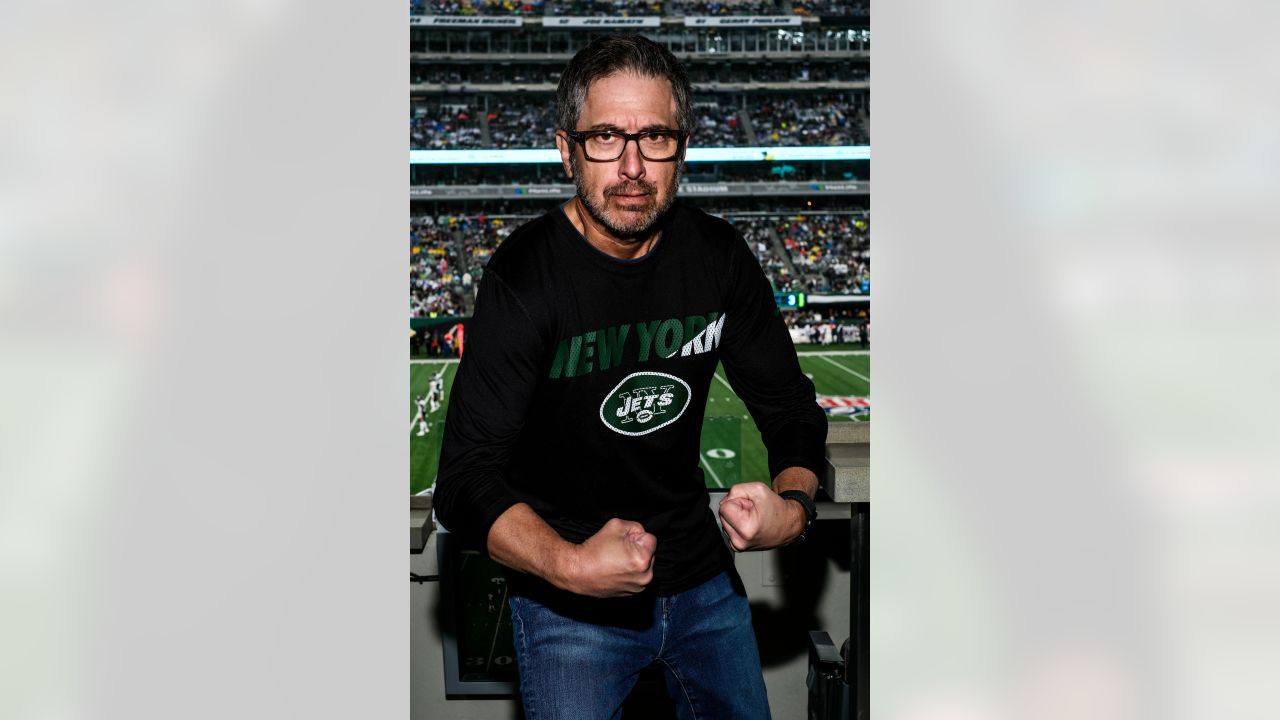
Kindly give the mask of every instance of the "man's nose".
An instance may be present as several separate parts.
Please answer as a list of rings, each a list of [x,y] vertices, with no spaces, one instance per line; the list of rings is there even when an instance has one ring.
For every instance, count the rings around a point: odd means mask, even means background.
[[[622,156],[620,159],[620,164],[619,173],[624,176],[630,179],[637,179],[645,176],[645,170],[644,161],[640,154],[638,140],[627,142]]]

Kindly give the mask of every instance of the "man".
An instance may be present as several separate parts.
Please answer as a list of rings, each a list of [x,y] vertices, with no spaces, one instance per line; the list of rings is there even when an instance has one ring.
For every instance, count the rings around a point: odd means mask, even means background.
[[[430,412],[435,414],[443,400],[444,372],[444,367],[432,375],[429,384],[427,400],[430,404]]]
[[[445,335],[446,343],[446,354],[453,355],[456,348],[456,353],[459,358],[462,356],[464,349],[465,327],[462,323],[458,323],[451,328]]]
[[[417,423],[418,429],[417,437],[424,437],[429,431],[429,425],[427,417],[427,407],[428,399],[420,394],[415,398],[416,412],[415,417],[411,422],[411,426]]]
[[[612,36],[595,40],[571,60],[557,87],[557,146],[577,197],[515,231],[494,253],[481,279],[471,333],[472,352],[459,364],[446,424],[434,504],[441,522],[506,566],[522,698],[529,718],[614,718],[642,668],[658,663],[682,718],[763,718],[769,713],[748,604],[726,540],[737,551],[783,546],[799,538],[812,518],[812,501],[823,462],[826,421],[810,381],[802,373],[768,283],[745,241],[725,222],[676,202],[679,168],[692,122],[690,85],[682,67],[666,49],[640,36]],[[698,460],[703,409],[718,361],[762,432],[773,482],[735,484],[720,505],[724,536],[717,527]]]

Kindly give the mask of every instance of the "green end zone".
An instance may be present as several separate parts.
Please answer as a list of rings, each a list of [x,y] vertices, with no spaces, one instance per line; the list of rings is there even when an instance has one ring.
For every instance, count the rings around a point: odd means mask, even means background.
[[[754,481],[769,482],[767,455],[746,407],[731,389],[721,366],[712,382],[704,415],[700,452],[700,463],[708,489],[725,488],[737,483]],[[842,346],[807,348],[801,345],[798,349],[802,371],[814,382],[818,402],[827,413],[829,422],[857,422],[870,420],[870,357],[867,352]],[[428,432],[420,438],[418,424],[410,422],[410,494],[416,494],[432,486],[436,475],[444,420],[458,363],[438,360],[411,360],[410,419],[415,416],[414,398],[426,394],[431,375],[443,367],[445,371],[445,399],[436,412],[428,412]]]

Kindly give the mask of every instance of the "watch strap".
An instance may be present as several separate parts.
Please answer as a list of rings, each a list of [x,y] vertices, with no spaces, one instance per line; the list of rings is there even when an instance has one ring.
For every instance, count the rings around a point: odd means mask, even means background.
[[[817,511],[816,506],[812,498],[806,493],[800,490],[786,490],[777,494],[784,499],[798,501],[804,509],[806,514],[806,523],[800,534],[796,538],[794,542],[800,542],[804,540],[810,527],[817,518]]]

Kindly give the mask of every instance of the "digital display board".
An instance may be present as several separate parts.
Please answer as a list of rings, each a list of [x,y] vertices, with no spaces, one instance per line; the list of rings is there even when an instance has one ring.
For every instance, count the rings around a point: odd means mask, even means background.
[[[786,310],[794,310],[806,307],[806,294],[795,292],[774,292],[775,300],[779,309]]]

